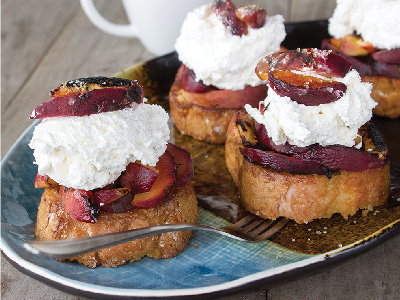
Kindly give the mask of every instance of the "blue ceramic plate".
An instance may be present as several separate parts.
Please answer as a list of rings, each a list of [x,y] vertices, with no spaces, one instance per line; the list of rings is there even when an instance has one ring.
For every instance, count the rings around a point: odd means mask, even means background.
[[[400,220],[395,224],[391,224],[366,241],[362,241],[319,255],[299,254],[268,241],[257,244],[248,244],[205,232],[197,232],[185,250],[175,258],[164,260],[157,260],[146,258],[140,261],[115,268],[99,267],[95,269],[90,269],[77,263],[67,263],[29,253],[23,248],[23,243],[28,240],[33,240],[34,226],[42,189],[33,188],[33,180],[37,172],[37,166],[33,164],[32,150],[28,146],[35,123],[19,139],[2,162],[1,219],[2,217],[1,249],[11,263],[25,273],[38,279],[69,292],[87,295],[104,295],[118,297],[181,297],[192,295],[210,296],[216,293],[220,296],[253,288],[267,287],[276,282],[317,269],[321,269],[341,260],[349,258],[378,244],[400,231]],[[201,208],[200,223],[215,226],[224,226],[228,222]]]
[[[43,189],[34,189],[33,182],[37,172],[37,166],[33,164],[33,152],[28,146],[36,121],[22,135],[3,160],[1,166],[1,249],[9,261],[22,272],[57,288],[72,293],[94,297],[131,298],[184,298],[188,296],[196,296],[206,298],[231,294],[253,289],[265,289],[278,282],[321,269],[359,254],[379,244],[400,231],[400,218],[380,228],[376,231],[348,245],[318,255],[304,254],[283,247],[270,241],[254,244],[248,244],[205,232],[197,232],[185,250],[175,258],[164,260],[145,258],[140,261],[115,268],[99,267],[95,269],[90,269],[77,263],[67,263],[29,253],[22,247],[25,241],[34,239],[34,226],[39,203]],[[153,71],[155,81],[167,90],[176,71],[176,55],[168,56],[147,62]],[[287,27],[288,36],[302,37],[302,41],[306,41],[305,36],[317,37],[322,32],[326,32],[326,22],[299,24]],[[213,226],[225,226],[228,221],[200,208],[200,223]],[[318,34],[304,35],[304,30],[309,33],[315,32]],[[290,38],[287,43],[298,44]],[[311,47],[317,46],[314,40],[314,44],[304,45]],[[397,126],[388,126],[393,130]],[[133,70],[128,70],[121,75]]]

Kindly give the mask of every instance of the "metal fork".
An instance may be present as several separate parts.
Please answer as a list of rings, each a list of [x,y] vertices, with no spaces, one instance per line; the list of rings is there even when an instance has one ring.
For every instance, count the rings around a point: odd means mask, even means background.
[[[24,243],[24,248],[35,254],[42,254],[59,259],[63,259],[80,255],[130,241],[158,234],[176,231],[195,230],[207,231],[217,233],[238,240],[246,242],[258,242],[269,238],[285,226],[289,220],[285,218],[274,220],[263,219],[252,214],[250,214],[233,224],[225,227],[217,228],[204,225],[183,223],[181,224],[169,224],[154,226],[143,228],[82,238],[52,241],[28,241]]]

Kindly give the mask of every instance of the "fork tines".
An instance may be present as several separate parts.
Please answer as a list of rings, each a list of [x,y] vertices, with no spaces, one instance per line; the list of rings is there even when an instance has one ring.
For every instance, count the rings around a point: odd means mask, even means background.
[[[269,238],[285,226],[289,220],[285,218],[281,218],[274,220],[264,219],[254,215],[250,214],[245,217],[232,225],[225,227],[234,233],[239,234],[257,241]]]

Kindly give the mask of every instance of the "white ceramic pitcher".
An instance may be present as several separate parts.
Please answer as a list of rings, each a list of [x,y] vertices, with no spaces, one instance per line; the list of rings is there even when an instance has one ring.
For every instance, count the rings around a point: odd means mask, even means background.
[[[156,55],[162,55],[174,51],[174,45],[180,31],[181,26],[188,12],[197,7],[211,2],[211,0],[122,0],[127,16],[131,24],[124,25],[111,23],[100,14],[94,5],[92,0],[79,0],[84,11],[93,24],[105,32],[114,35],[124,37],[132,37],[139,38],[145,47],[151,52]]]

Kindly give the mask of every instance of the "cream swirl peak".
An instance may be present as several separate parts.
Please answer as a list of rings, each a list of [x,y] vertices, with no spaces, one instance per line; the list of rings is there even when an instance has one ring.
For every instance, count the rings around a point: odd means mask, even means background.
[[[337,0],[337,5],[333,14],[329,21],[329,33],[336,38],[342,38],[346,35],[355,33],[362,36],[363,40],[372,44],[374,47],[384,49],[394,49],[400,47],[400,22],[399,24],[400,1],[396,0]]]
[[[205,5],[197,8],[188,14],[182,26],[180,35],[175,45],[179,58],[186,66],[194,71],[197,80],[202,81],[206,85],[213,85],[220,89],[241,90],[247,85],[254,86],[260,85],[263,82],[258,78],[254,72],[255,67],[260,59],[264,56],[274,52],[279,51],[281,44],[285,37],[284,19],[281,15],[271,16],[266,16],[265,24],[260,28],[253,28],[249,27],[246,34],[240,36],[234,34],[229,30],[212,10],[210,5]]]

